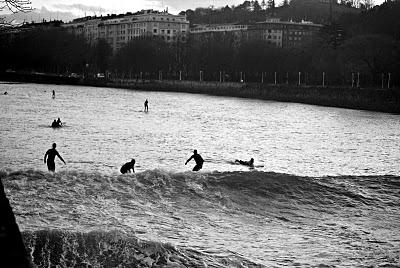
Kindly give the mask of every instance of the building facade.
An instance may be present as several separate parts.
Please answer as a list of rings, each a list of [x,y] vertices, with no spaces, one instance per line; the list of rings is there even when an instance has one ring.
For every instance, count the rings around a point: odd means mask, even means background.
[[[114,53],[134,38],[145,37],[158,37],[169,43],[186,42],[189,34],[189,22],[184,15],[172,15],[165,11],[161,12],[152,10],[144,10],[133,14],[129,13],[121,15],[112,15],[101,17],[88,17],[76,19],[70,23],[62,24],[63,27],[76,34],[80,34],[84,35],[87,41],[92,44],[96,43],[98,40],[103,39],[107,41],[113,49]]]
[[[212,39],[217,40],[223,40],[221,39],[230,40],[233,42],[233,46],[236,47],[242,42],[248,39],[248,25],[236,24],[202,24],[200,25],[195,25],[190,28],[190,34],[189,38],[194,42],[201,42]]]
[[[319,32],[323,25],[319,24],[315,24],[307,21],[295,22],[280,21],[279,19],[269,19],[264,22],[259,22],[253,25],[249,26],[249,39],[255,39],[264,40],[281,48],[300,47],[305,45],[313,40]]]
[[[269,19],[265,21],[247,25],[231,24],[199,25],[194,26],[190,30],[190,38],[196,41],[206,40],[210,38],[217,38],[229,34],[235,37],[234,38],[235,42],[239,43],[250,40],[263,40],[271,44],[281,48],[294,47],[302,46],[311,41],[316,36],[323,25],[313,23],[304,21],[300,22],[291,22],[281,21],[278,19]]]

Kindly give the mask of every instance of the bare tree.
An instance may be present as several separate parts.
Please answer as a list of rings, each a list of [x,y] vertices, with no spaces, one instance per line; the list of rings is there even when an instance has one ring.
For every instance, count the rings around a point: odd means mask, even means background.
[[[31,3],[29,0],[0,0],[0,11],[7,9],[13,13],[22,12],[28,12],[32,10]]]
[[[28,12],[32,10],[31,3],[29,0],[0,0],[0,11],[7,10],[13,13],[24,12]],[[0,29],[5,27],[12,26],[12,21],[7,21],[4,17],[0,17]]]

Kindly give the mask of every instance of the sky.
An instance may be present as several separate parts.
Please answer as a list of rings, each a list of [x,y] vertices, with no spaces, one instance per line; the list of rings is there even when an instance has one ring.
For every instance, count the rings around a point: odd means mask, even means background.
[[[19,20],[23,19],[27,21],[37,21],[43,18],[47,20],[60,19],[67,21],[77,17],[112,14],[112,13],[116,14],[139,11],[145,9],[152,9],[161,11],[167,8],[169,13],[173,14],[177,14],[181,11],[189,9],[194,9],[198,7],[208,7],[212,5],[218,7],[236,5],[240,4],[245,0],[31,0],[34,10],[30,13],[13,15],[15,16],[13,17]]]
[[[161,11],[167,8],[170,14],[178,14],[181,10],[193,9],[200,7],[207,7],[212,6],[217,7],[236,5],[243,3],[245,0],[31,0],[34,11],[27,13],[21,13],[13,15],[13,19],[20,21],[35,21],[60,19],[66,22],[78,17],[98,15],[116,14],[139,11],[143,9],[152,9]],[[380,4],[384,0],[374,0],[375,4]],[[279,0],[274,1],[279,5],[281,1]]]

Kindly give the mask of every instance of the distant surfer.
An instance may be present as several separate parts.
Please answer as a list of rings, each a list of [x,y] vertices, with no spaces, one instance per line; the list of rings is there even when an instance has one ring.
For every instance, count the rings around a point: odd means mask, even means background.
[[[235,163],[240,163],[238,164],[245,165],[250,167],[254,167],[254,160],[252,157],[249,161],[237,160],[236,158]]]
[[[5,90],[4,95],[8,95],[8,92],[6,91]]]
[[[197,153],[197,150],[195,150],[194,149],[193,154],[186,162],[185,165],[193,158],[196,163],[196,164],[193,169],[192,171],[198,171],[203,168],[202,167],[204,162],[204,161],[200,154]]]
[[[51,125],[51,127],[55,128],[53,127],[59,127],[59,126],[56,120],[54,118],[54,120]]]
[[[55,91],[53,89],[52,94],[52,98],[55,99]]]
[[[56,149],[56,143],[53,143],[52,148],[47,151],[44,157],[44,163],[46,163],[46,156],[47,158],[47,166],[49,171],[54,172],[55,172],[55,164],[54,159],[55,161],[55,156],[58,156],[60,160],[66,164],[66,163],[62,157],[60,155]]]
[[[147,112],[148,112],[148,99],[146,99],[144,103],[144,111]]]
[[[57,121],[55,120],[52,122],[51,127],[56,128],[63,126],[62,125],[62,123],[59,117]]]
[[[132,159],[131,162],[128,162],[123,165],[120,170],[121,173],[124,174],[130,172],[132,169],[132,173],[135,173],[134,168],[135,163],[135,159]]]

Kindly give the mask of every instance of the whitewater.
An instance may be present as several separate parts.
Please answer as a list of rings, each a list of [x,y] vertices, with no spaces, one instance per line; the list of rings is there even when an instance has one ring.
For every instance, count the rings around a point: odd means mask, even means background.
[[[0,97],[0,177],[15,214],[27,248],[35,264],[41,267],[400,267],[400,183],[399,176],[400,120],[397,115],[295,104],[178,93],[132,91],[121,89],[2,83],[0,89],[9,93]],[[56,160],[56,174],[48,173],[42,157],[54,141],[67,166]],[[195,173],[190,171],[195,163],[183,164],[196,148],[205,160],[204,170]],[[119,167],[133,157],[137,163],[135,174],[119,174]],[[233,164],[236,158],[247,160],[254,156],[256,168],[252,169]],[[52,121],[59,117],[66,122],[66,128],[54,129],[49,127]],[[143,102],[149,98],[149,113],[143,113]],[[56,99],[50,98],[53,88],[56,92]]]

